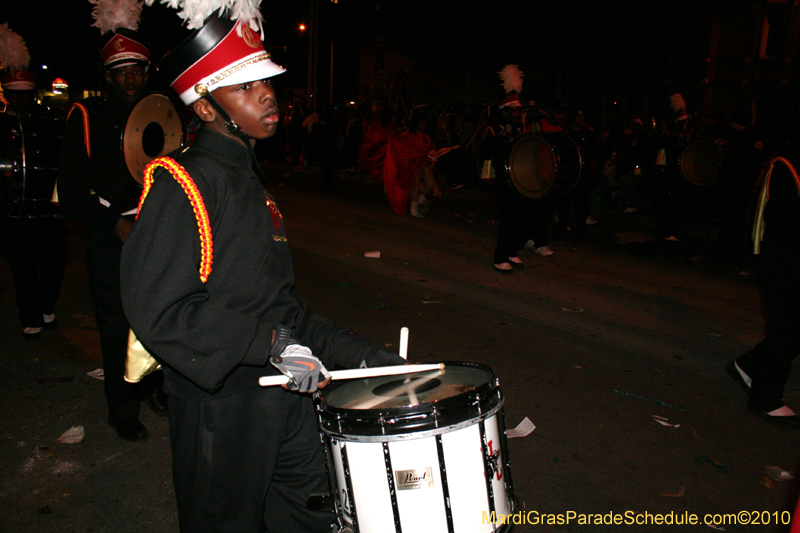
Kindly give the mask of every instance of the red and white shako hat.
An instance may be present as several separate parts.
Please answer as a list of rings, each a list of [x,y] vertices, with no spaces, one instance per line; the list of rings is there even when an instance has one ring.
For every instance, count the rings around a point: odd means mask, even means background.
[[[100,49],[103,67],[108,70],[131,65],[138,65],[148,68],[150,61],[150,51],[144,40],[137,32],[140,20],[143,2],[135,0],[88,0],[95,6],[92,11],[93,22],[92,26],[99,28],[103,37],[103,43]]]
[[[149,66],[150,60],[150,52],[148,48],[142,41],[138,33],[134,31],[122,29],[118,29],[101,48],[101,55],[104,68],[109,69],[113,69],[131,65]]]
[[[262,42],[261,32],[254,28],[250,21],[233,20],[215,13],[206,19],[202,26],[183,42],[170,52],[159,62],[158,70],[174,89],[185,104],[189,105],[218,88],[264,79],[283,73],[285,69],[272,61]]]
[[[5,70],[0,81],[4,90],[36,90],[36,76],[26,71],[30,61],[30,55],[22,37],[8,27],[8,23],[0,24],[0,68]]]
[[[2,84],[3,90],[14,90],[23,91],[36,89],[36,76],[24,70],[19,69],[15,70],[12,70],[4,75],[0,79],[0,84]]]

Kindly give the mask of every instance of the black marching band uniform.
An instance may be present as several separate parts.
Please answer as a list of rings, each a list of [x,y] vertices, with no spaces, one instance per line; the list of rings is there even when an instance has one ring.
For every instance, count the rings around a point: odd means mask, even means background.
[[[783,393],[790,374],[793,360],[800,352],[800,236],[800,178],[796,169],[800,168],[800,139],[794,139],[779,150],[775,156],[787,159],[791,167],[782,162],[775,162],[764,186],[768,194],[763,213],[763,239],[760,243],[760,279],[765,318],[765,337],[760,343],[727,367],[732,377],[744,385],[749,394],[748,409],[757,415],[779,425],[795,428],[800,427],[800,416],[788,414],[769,414],[784,407]],[[754,232],[754,239],[759,242],[758,232]]]
[[[120,293],[120,264],[123,242],[115,228],[121,217],[133,220],[141,189],[128,170],[121,151],[121,137],[133,103],[125,102],[114,89],[107,99],[91,98],[73,106],[69,113],[62,146],[58,180],[58,193],[60,204],[66,215],[83,223],[87,231],[88,269],[90,291],[100,334],[103,359],[105,392],[109,413],[109,422],[125,440],[141,440],[147,437],[146,430],[139,421],[142,385],[125,382],[124,377],[130,327],[123,311]],[[106,72],[132,65],[142,66],[149,64],[149,51],[135,32],[121,30],[112,33],[101,51]],[[148,380],[155,391],[162,376],[158,374]]]
[[[404,363],[398,356],[378,351],[371,343],[310,311],[297,293],[284,221],[273,197],[264,189],[248,135],[235,124],[211,95],[220,79],[222,87],[260,85],[253,90],[268,95],[255,113],[266,113],[273,90],[260,81],[285,71],[268,59],[259,35],[248,24],[214,17],[163,59],[158,68],[188,106],[203,98],[225,119],[230,136],[204,126],[191,146],[172,158],[155,159],[151,188],[146,173],[145,190],[137,221],[122,253],[122,294],[125,310],[138,337],[161,364],[170,396],[169,413],[174,479],[181,531],[262,531],[265,523],[270,531],[328,532],[334,515],[328,510],[308,510],[309,497],[329,493],[312,396],[275,387],[259,387],[259,377],[276,373],[275,354],[285,355],[286,340],[309,348],[327,368]]]
[[[7,38],[0,39],[7,46],[19,45],[19,50],[0,49],[0,63],[9,67],[0,81],[9,103],[0,113],[0,161],[3,167],[0,186],[0,233],[15,285],[16,299],[23,336],[27,341],[40,337],[42,329],[56,327],[55,308],[67,260],[67,240],[66,225],[62,212],[52,201],[56,175],[55,166],[63,120],[48,116],[47,109],[35,102],[36,77],[24,69],[29,59],[24,41],[6,26]],[[10,65],[9,57],[23,58],[25,65]]]

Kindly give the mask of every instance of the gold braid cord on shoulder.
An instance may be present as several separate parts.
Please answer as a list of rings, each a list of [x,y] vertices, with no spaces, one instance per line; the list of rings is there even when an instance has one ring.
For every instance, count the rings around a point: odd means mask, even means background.
[[[190,201],[197,221],[201,245],[201,263],[199,271],[200,278],[203,283],[207,282],[212,269],[213,257],[213,244],[210,221],[203,199],[196,185],[186,170],[172,158],[166,157],[160,157],[150,162],[144,170],[144,177],[143,190],[141,195],[137,212],[137,216],[154,181],[153,174],[157,167],[162,167],[169,171],[175,179],[180,184]]]
[[[79,103],[75,103],[69,110],[67,114],[66,121],[68,121],[71,114],[77,108],[81,112],[83,124],[84,137],[84,141],[87,153],[88,158],[91,159],[90,130],[89,116],[88,111],[85,106]]]
[[[206,283],[211,272],[213,259],[213,244],[210,223],[206,208],[202,197],[196,185],[186,170],[172,158],[166,157],[161,157],[150,162],[144,170],[144,179],[143,188],[138,207],[137,216],[154,181],[153,174],[157,167],[162,167],[169,171],[182,187],[190,201],[197,221],[201,244],[201,264],[199,274],[202,282]],[[139,383],[144,376],[161,369],[161,365],[151,355],[131,328],[129,331],[128,346],[124,379],[130,383]]]
[[[755,215],[752,231],[752,235],[754,246],[754,254],[760,254],[765,227],[763,217],[766,204],[769,198],[769,185],[772,172],[776,163],[781,162],[788,168],[792,175],[799,194],[800,196],[800,176],[790,161],[783,157],[775,157],[770,161],[766,175],[760,193]]]

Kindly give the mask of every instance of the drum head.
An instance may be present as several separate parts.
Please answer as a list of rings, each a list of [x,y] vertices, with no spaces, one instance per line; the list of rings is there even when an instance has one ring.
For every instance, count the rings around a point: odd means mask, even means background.
[[[508,177],[510,182],[521,195],[533,198],[539,198],[545,195],[552,186],[555,180],[559,162],[545,137],[530,133],[521,136],[515,141],[509,152],[507,166]]]
[[[709,185],[714,182],[722,162],[722,152],[716,139],[709,138],[701,138],[693,141],[685,148],[681,156],[680,165],[680,170],[685,179],[693,184],[701,186]]]
[[[126,124],[122,139],[123,155],[129,171],[137,182],[143,183],[144,170],[148,163],[154,159],[165,155],[181,147],[183,139],[183,134],[181,118],[177,110],[166,95],[155,93],[146,95],[139,100],[131,111]]]
[[[334,434],[383,435],[404,433],[411,429],[418,431],[443,427],[487,414],[502,405],[502,397],[492,370],[486,366],[470,363],[446,363],[444,370],[349,380],[335,383],[322,391],[319,397],[318,409],[322,428]]]
[[[395,408],[400,407],[413,407],[450,398],[469,391],[488,381],[492,376],[491,371],[481,368],[446,365],[444,372],[436,370],[427,372],[350,380],[322,394],[325,402],[332,407],[350,410]]]

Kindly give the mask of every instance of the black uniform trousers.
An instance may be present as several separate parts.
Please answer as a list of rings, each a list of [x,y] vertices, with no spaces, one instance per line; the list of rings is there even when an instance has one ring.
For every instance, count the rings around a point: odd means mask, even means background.
[[[494,254],[494,264],[508,263],[509,257],[517,257],[520,250],[535,231],[538,213],[536,209],[535,201],[529,198],[524,197],[512,190],[510,185],[501,177],[497,177],[495,184],[495,195],[498,211],[498,231],[496,247]]]
[[[173,457],[173,474],[181,533],[329,533],[334,519],[333,511],[309,511],[307,504],[310,496],[330,494],[312,396],[289,392],[279,387],[258,387],[226,397],[205,401],[187,401],[171,396],[169,404],[170,433]]]
[[[67,233],[64,218],[48,217],[25,218],[6,218],[1,221],[3,225],[3,239],[16,291],[16,302],[19,312],[19,317],[23,328],[44,326],[43,316],[54,314],[56,301],[59,293],[67,260]]]
[[[782,398],[785,386],[789,377],[793,360],[800,351],[800,258],[800,250],[783,247],[773,247],[769,250],[763,248],[761,260],[761,286],[765,318],[765,338],[751,350],[737,359],[737,363],[752,380],[752,386],[748,406],[753,409],[768,412],[784,405]]]
[[[112,235],[99,229],[90,231],[88,250],[88,265],[90,289],[101,340],[104,370],[104,386],[110,416],[118,423],[125,424],[137,421],[139,416],[141,398],[139,384],[132,384],[124,381],[125,366],[127,355],[128,336],[130,327],[122,306],[120,291],[120,260],[123,243],[116,235]]]
[[[586,229],[586,220],[590,213],[589,206],[589,188],[587,179],[581,178],[572,190],[561,197],[557,201],[559,218],[557,227],[558,235],[563,237],[567,232],[571,218],[572,205],[574,204],[575,208],[575,228],[577,237],[584,237]]]
[[[765,338],[751,350],[737,359],[737,365],[753,379],[748,408],[768,412],[783,406],[782,395],[790,373],[793,359],[800,353],[800,192],[794,181],[780,165],[776,165],[770,185],[770,195],[764,214],[765,228],[760,257],[760,278],[765,318]],[[800,145],[795,142],[792,154],[800,153]]]

